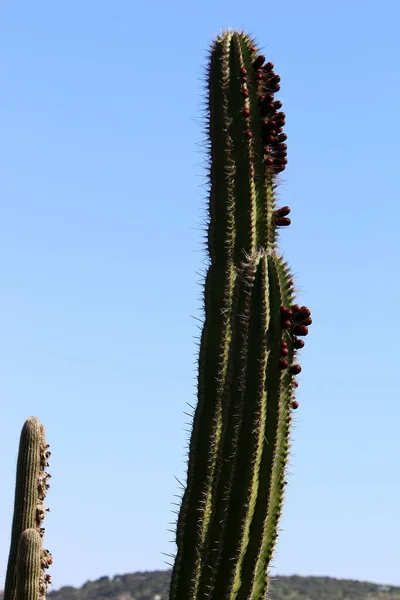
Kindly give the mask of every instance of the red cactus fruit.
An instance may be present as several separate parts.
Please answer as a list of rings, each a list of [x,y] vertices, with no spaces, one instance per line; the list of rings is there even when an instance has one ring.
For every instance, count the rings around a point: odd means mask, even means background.
[[[247,71],[246,68],[242,67],[240,69],[240,74],[241,76],[245,76],[247,75]]]
[[[288,348],[284,347],[281,347],[280,352],[280,356],[284,357],[288,356],[289,352]]]
[[[285,133],[281,133],[281,135],[280,133],[277,139],[278,142],[283,142],[287,140],[287,135]]]
[[[257,71],[256,74],[256,79],[260,81],[262,79],[263,75],[261,71]]]
[[[310,317],[307,318],[301,321],[302,325],[304,325],[308,326],[312,324],[312,318]]]
[[[281,341],[281,346],[284,347],[288,347],[288,343],[285,341]]]
[[[263,69],[266,71],[272,71],[274,68],[274,64],[272,62],[268,62],[264,65]]]
[[[308,335],[308,327],[304,325],[296,325],[293,330],[293,333],[298,336],[304,336]]]
[[[278,217],[285,217],[290,214],[291,210],[289,206],[284,206],[274,211],[275,216]]]
[[[275,172],[278,173],[279,173],[285,170],[286,166],[286,165],[282,163],[280,164],[276,164],[275,167]]]
[[[247,118],[250,117],[251,113],[249,109],[247,108],[243,108],[242,112],[243,116]]]
[[[293,346],[295,349],[299,349],[303,348],[305,344],[304,340],[296,338],[295,338],[293,342]]]
[[[290,373],[293,375],[298,375],[300,373],[302,369],[300,365],[298,364],[293,364],[290,369]]]
[[[249,140],[253,138],[253,134],[252,131],[248,130],[245,133],[246,136]]]
[[[292,382],[292,386],[296,388],[300,385],[299,384],[297,380],[293,379]]]
[[[261,55],[258,55],[255,60],[254,59],[253,66],[254,70],[257,70],[264,64],[265,60],[265,56]]]
[[[267,156],[264,161],[266,165],[272,166],[274,164],[274,160],[271,156]]]
[[[285,320],[287,321],[282,322],[282,328],[284,329],[288,329],[292,326],[292,322],[289,320]]]
[[[300,306],[300,311],[301,317],[307,318],[311,316],[311,312],[306,306],[302,306],[301,308]]]
[[[294,399],[291,403],[291,408],[294,410],[298,409],[299,405],[299,403],[295,400]]]
[[[247,88],[243,87],[242,87],[241,91],[242,95],[244,98],[248,98],[249,96],[249,92]]]
[[[285,226],[289,226],[291,223],[291,219],[287,217],[279,217],[275,219],[275,222],[276,226],[282,227]]]
[[[269,82],[271,86],[272,85],[279,84],[279,83],[281,80],[280,76],[275,74],[271,77],[271,78]]]
[[[291,319],[293,314],[291,309],[282,306],[281,309],[281,315],[283,319]]]
[[[281,370],[288,368],[289,364],[288,360],[285,358],[281,358],[279,364]]]
[[[260,96],[259,99],[259,103],[263,105],[265,104],[273,106],[272,105],[273,99],[273,95],[269,93],[267,93],[265,94]]]

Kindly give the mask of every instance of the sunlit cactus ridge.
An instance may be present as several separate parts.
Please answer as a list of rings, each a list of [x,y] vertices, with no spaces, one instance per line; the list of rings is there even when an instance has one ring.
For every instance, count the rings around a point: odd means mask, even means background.
[[[282,132],[286,117],[275,95],[280,90],[280,78],[258,50],[254,40],[243,32],[226,31],[216,39],[210,50],[207,72],[207,129],[210,159],[207,245],[209,262],[204,288],[205,315],[201,338],[198,365],[198,399],[189,446],[187,481],[178,518],[176,536],[177,549],[170,588],[170,600],[254,600],[266,597],[268,586],[268,571],[276,541],[284,491],[292,410],[299,406],[293,395],[301,368],[297,361],[297,352],[304,344],[301,337],[307,335],[311,319],[309,309],[295,304],[293,280],[288,265],[279,254],[277,246],[279,228],[290,224],[289,207],[276,208],[275,193],[279,177],[287,163],[286,135]]]

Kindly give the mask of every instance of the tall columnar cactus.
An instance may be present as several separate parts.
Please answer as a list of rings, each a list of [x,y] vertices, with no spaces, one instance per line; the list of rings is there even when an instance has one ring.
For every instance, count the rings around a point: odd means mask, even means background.
[[[268,568],[275,545],[285,483],[285,469],[288,457],[291,410],[299,407],[294,398],[295,377],[302,370],[295,357],[311,324],[310,311],[295,304],[292,277],[277,248],[277,233],[279,228],[290,224],[289,207],[277,208],[274,199],[279,175],[286,166],[286,136],[282,130],[286,118],[275,95],[280,89],[280,78],[257,49],[253,39],[243,33],[228,30],[219,37],[211,47],[208,71],[208,131],[210,152],[208,249],[210,261],[204,292],[205,318],[199,354],[198,399],[190,442],[187,481],[177,524],[177,551],[171,581],[170,600],[257,600],[265,597],[268,586]]]
[[[31,417],[26,420],[21,433],[17,465],[17,469],[14,510],[9,557],[5,583],[4,600],[44,600],[50,578],[44,571],[52,564],[52,558],[50,552],[42,548],[42,540],[44,533],[43,522],[46,510],[44,502],[49,485],[48,481],[51,476],[46,471],[50,454],[49,446],[46,442],[43,427],[35,417]]]

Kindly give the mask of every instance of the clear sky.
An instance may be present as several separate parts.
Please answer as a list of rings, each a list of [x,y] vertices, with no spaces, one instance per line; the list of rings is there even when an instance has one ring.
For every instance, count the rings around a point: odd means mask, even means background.
[[[292,206],[292,226],[283,232],[280,243],[297,277],[300,302],[312,307],[314,323],[303,352],[288,490],[273,572],[281,574],[326,575],[400,585],[399,561],[400,511],[399,280],[400,37],[398,0],[321,2],[316,0],[244,3],[236,0],[155,2],[83,0],[26,2],[3,2],[0,11],[0,393],[2,410],[0,524],[0,589],[4,582],[13,504],[15,468],[19,435],[24,419],[33,413],[44,423],[53,452],[45,544],[54,554],[54,588],[110,574],[165,568],[163,552],[175,551],[168,530],[179,479],[185,478],[186,402],[195,402],[197,316],[201,315],[202,233],[205,173],[201,107],[207,46],[222,27],[244,28],[255,36],[282,78],[281,97],[287,117],[289,163],[280,191],[282,203]]]

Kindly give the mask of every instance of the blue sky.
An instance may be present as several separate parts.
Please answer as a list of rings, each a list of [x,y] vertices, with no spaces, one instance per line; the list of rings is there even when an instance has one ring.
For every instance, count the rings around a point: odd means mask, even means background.
[[[300,302],[311,306],[314,323],[303,354],[288,490],[273,572],[283,574],[326,575],[400,585],[398,540],[400,536],[399,424],[400,420],[399,374],[400,344],[398,260],[400,254],[398,186],[400,146],[399,3],[387,0],[325,3],[315,0],[243,3],[235,0],[214,2],[43,1],[2,5],[0,24],[0,386],[2,405],[0,527],[0,589],[4,581],[13,500],[16,457],[20,429],[26,417],[34,413],[45,424],[52,453],[46,544],[55,558],[52,574],[55,588],[118,573],[164,568],[163,552],[174,551],[168,526],[178,478],[185,478],[186,402],[195,399],[197,317],[201,314],[199,275],[203,268],[201,233],[205,198],[204,157],[201,107],[207,46],[222,27],[239,27],[253,33],[282,78],[281,97],[287,117],[289,163],[280,191],[282,203],[292,206],[292,226],[281,235],[281,246],[297,277]]]

